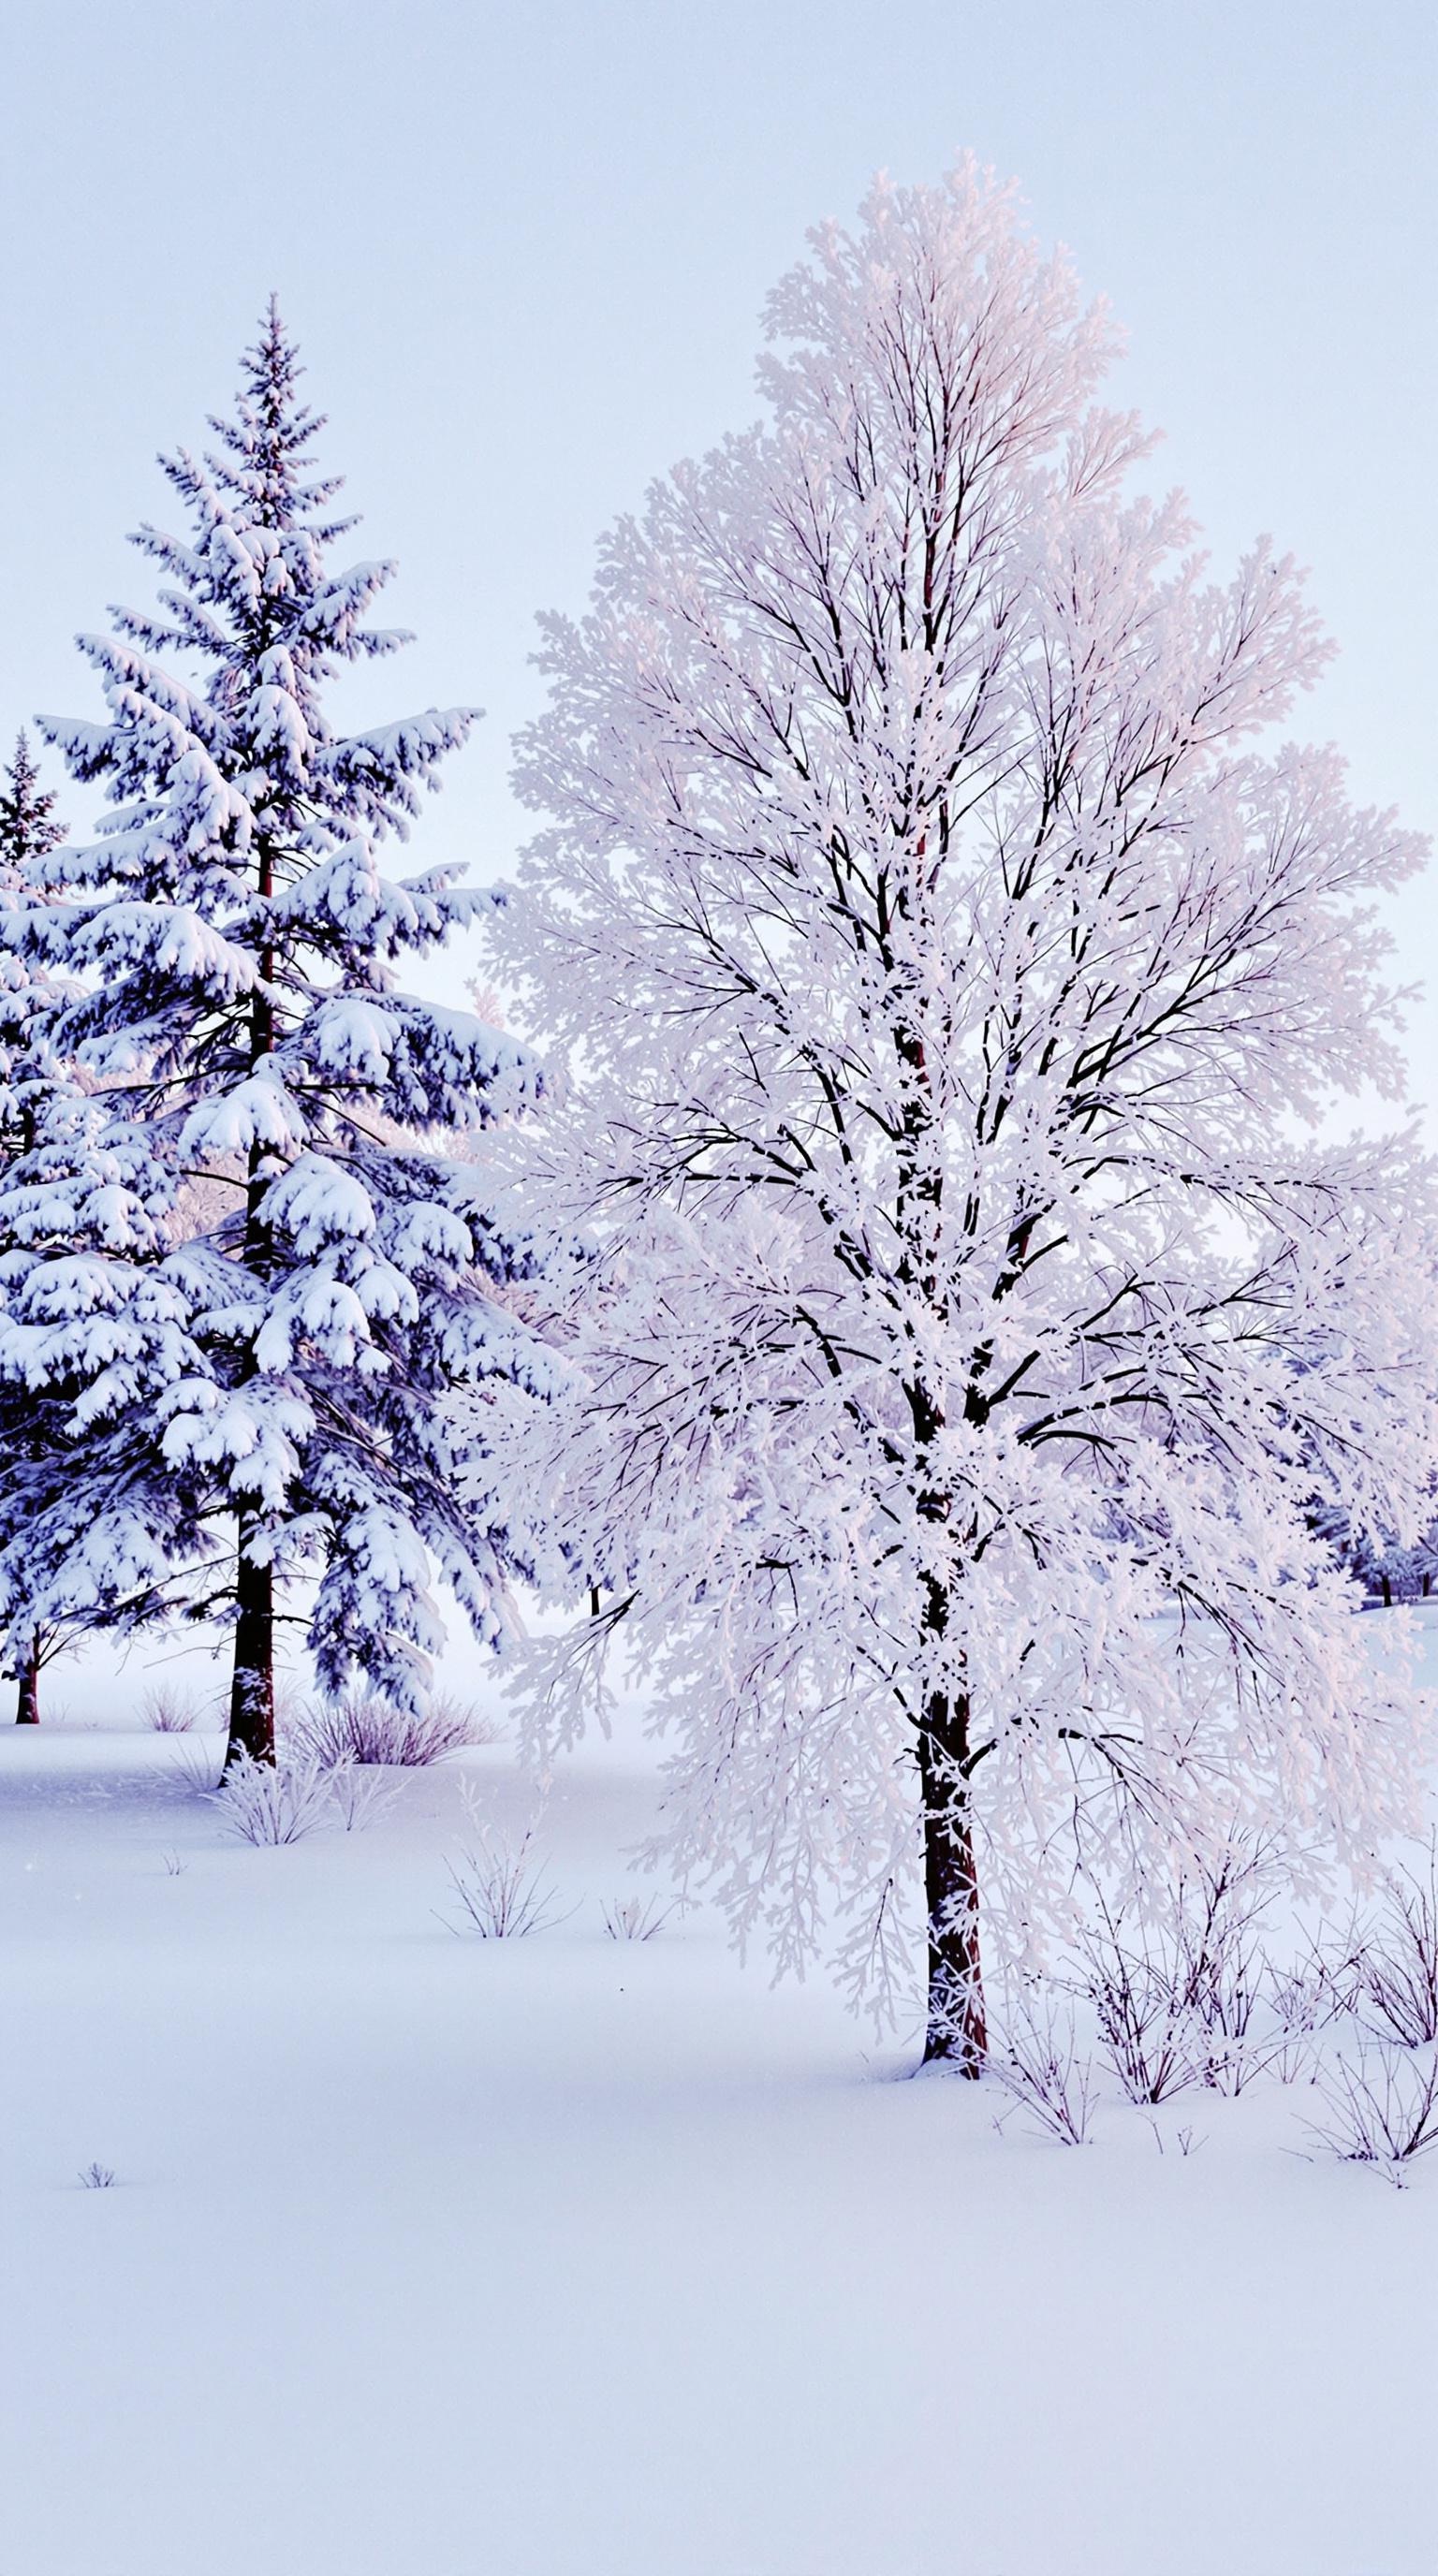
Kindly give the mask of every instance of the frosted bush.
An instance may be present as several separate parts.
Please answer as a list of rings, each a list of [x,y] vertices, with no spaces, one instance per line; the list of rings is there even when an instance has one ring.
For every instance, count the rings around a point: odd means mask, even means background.
[[[1305,2124],[1316,2149],[1344,2161],[1372,2165],[1397,2187],[1403,2187],[1416,2160],[1438,2148],[1438,2054],[1419,2058],[1405,2051],[1379,2048],[1361,2051],[1357,2067],[1342,2062],[1333,2073],[1315,2079],[1326,2117]]]
[[[654,1894],[644,1898],[632,1895],[601,1904],[604,1924],[609,1937],[617,1941],[648,1941],[659,1933],[675,1910],[675,1902],[662,1903]]]
[[[214,1793],[221,1784],[222,1749],[206,1750],[199,1744],[185,1743],[174,1748],[171,1769],[172,1775],[185,1790],[200,1794]]]
[[[443,1917],[457,1933],[475,1933],[486,1940],[528,1936],[566,1918],[559,1913],[554,1891],[531,1855],[532,1827],[517,1839],[486,1829],[449,1866],[450,1880],[461,1918]]]
[[[1299,1981],[1277,1977],[1262,1945],[1260,1926],[1273,1898],[1275,1883],[1263,1848],[1235,1844],[1212,1867],[1199,1867],[1178,1881],[1162,1926],[1096,1905],[1096,1922],[1080,1943],[1083,1989],[1094,2008],[1103,2050],[1128,2097],[1139,2105],[1155,2104],[1191,2082],[1236,2095],[1254,2075],[1273,2066],[1290,2073],[1300,2061],[1286,2008]]]
[[[166,1734],[187,1734],[196,1726],[199,1712],[193,1699],[174,1683],[154,1685],[144,1693],[140,1703],[140,1713],[145,1723],[155,1731]]]
[[[317,1700],[300,1707],[285,1729],[292,1747],[327,1768],[346,1762],[401,1767],[428,1766],[463,1746],[495,1741],[498,1730],[469,1705],[449,1697],[433,1698],[423,1712],[401,1708],[377,1696],[353,1692],[341,1698]]]
[[[1017,2103],[1025,2107],[1045,2134],[1066,2145],[1089,2143],[1094,2103],[1094,2081],[1091,2061],[1079,2054],[1072,2013],[1062,2017],[1051,2005],[1041,2013],[1024,2004],[1007,2016],[1000,2047],[991,2058],[992,2069]]]
[[[255,1845],[285,1845],[306,1837],[326,1821],[332,1798],[331,1777],[313,1756],[292,1757],[272,1764],[257,1762],[247,1752],[235,1757],[214,1795],[225,1830]]]
[[[357,1830],[375,1821],[391,1807],[397,1794],[394,1785],[377,1779],[351,1759],[346,1758],[327,1768],[326,1775],[335,1819],[346,1832]]]
[[[1365,1929],[1348,1962],[1348,2006],[1375,2037],[1412,2049],[1438,2041],[1438,1849],[1430,1846],[1427,1870],[1422,1874],[1399,1868],[1389,1875],[1378,1915]]]
[[[1085,1992],[1094,2009],[1103,2053],[1130,2101],[1140,2105],[1156,2104],[1199,2078],[1201,2036],[1192,2025],[1184,1983],[1183,1963],[1174,1946],[1153,1938],[1146,1931],[1126,1938],[1123,1921],[1100,1909],[1100,1925],[1086,1936],[1081,1947]]]

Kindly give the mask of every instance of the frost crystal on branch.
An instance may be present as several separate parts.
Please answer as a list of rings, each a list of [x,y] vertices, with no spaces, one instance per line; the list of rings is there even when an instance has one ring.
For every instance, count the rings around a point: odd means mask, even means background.
[[[164,464],[191,526],[183,539],[146,525],[135,540],[163,575],[155,613],[115,612],[114,633],[80,639],[109,703],[104,722],[46,721],[78,779],[103,782],[113,806],[94,843],[24,860],[0,930],[10,959],[70,982],[46,1017],[47,1046],[70,1073],[0,1196],[0,1377],[46,1411],[56,1454],[69,1450],[65,1488],[4,1566],[12,1622],[176,1600],[226,1608],[236,1627],[231,1746],[272,1756],[275,1588],[302,1571],[317,1578],[309,1634],[323,1687],[339,1691],[355,1669],[399,1706],[419,1706],[440,1630],[427,1585],[436,1558],[482,1633],[495,1634],[506,1534],[472,1528],[456,1501],[450,1396],[523,1364],[524,1333],[505,1310],[506,1260],[436,1142],[520,1112],[538,1092],[537,1072],[513,1044],[475,1018],[428,1004],[397,980],[482,904],[441,869],[397,879],[381,869],[382,844],[404,839],[443,758],[465,741],[475,710],[434,711],[355,735],[333,730],[325,688],[344,664],[391,653],[404,637],[365,622],[392,566],[331,562],[348,528],[309,453],[322,423],[299,402],[297,355],[273,305],[213,455]]]
[[[1270,740],[1328,651],[1292,566],[1261,542],[1226,584],[1207,577],[1183,502],[1134,496],[1145,437],[1094,400],[1114,336],[1018,227],[1009,195],[967,165],[936,190],[875,187],[853,236],[830,226],[769,303],[768,422],[675,472],[608,538],[589,615],[546,624],[551,705],[521,746],[520,787],[547,819],[494,936],[498,969],[573,1072],[570,1093],[516,1149],[550,1222],[588,1225],[597,1257],[549,1313],[577,1381],[546,1421],[518,1425],[526,1476],[544,1453],[567,1575],[597,1589],[592,1628],[545,1650],[538,1723],[571,1726],[610,1636],[622,1637],[677,1739],[667,1806],[678,1860],[717,1873],[739,1931],[767,1927],[784,1962],[812,1949],[838,1886],[855,1978],[903,1976],[905,1907],[922,1884],[929,1964],[928,2052],[975,2071],[985,2052],[980,1940],[1032,1952],[1086,1869],[1121,1903],[1246,1829],[1362,1847],[1406,1805],[1414,1772],[1405,1701],[1373,1678],[1349,1579],[1314,1524],[1321,1495],[1355,1528],[1414,1534],[1434,1456],[1427,1175],[1407,1138],[1337,1149],[1302,1139],[1335,1094],[1402,1079],[1371,899],[1411,874],[1420,848],[1387,817],[1353,810],[1337,756]]]

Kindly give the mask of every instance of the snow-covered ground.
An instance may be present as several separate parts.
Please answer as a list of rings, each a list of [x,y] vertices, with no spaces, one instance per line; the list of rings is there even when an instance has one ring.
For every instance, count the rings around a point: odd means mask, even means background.
[[[1306,2161],[1291,2097],[1184,2095],[1156,2118],[1113,2107],[1084,2151],[1041,2143],[988,2087],[909,2080],[901,2052],[877,2053],[821,1982],[775,1990],[696,1912],[641,1945],[606,1938],[600,1904],[629,1890],[623,1854],[653,1810],[653,1764],[635,1741],[587,1749],[562,1766],[535,1833],[570,1919],[525,1941],[480,1942],[447,1929],[446,1859],[466,1840],[463,1782],[498,1816],[528,1819],[535,1801],[501,1746],[401,1778],[396,1803],[366,1830],[265,1850],[229,1840],[183,1770],[197,1746],[138,1728],[134,1672],[53,1681],[70,1721],[0,1740],[4,2120],[0,2569],[12,2576],[1426,2576],[1438,2561],[1438,2168],[1398,2194],[1365,2171]],[[115,2171],[113,2189],[80,2187],[92,2160]]]

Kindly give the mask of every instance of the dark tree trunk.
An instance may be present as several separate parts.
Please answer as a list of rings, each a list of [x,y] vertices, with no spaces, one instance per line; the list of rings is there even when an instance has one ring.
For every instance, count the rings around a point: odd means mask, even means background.
[[[923,1813],[928,1964],[928,1992],[924,2063],[951,2062],[964,2077],[976,2080],[983,2074],[988,2047],[981,1967],[978,1892],[971,1789],[970,1707],[965,1660],[950,1649],[951,1603],[947,1579],[932,1570],[923,1576],[922,1647],[934,1660],[934,1677],[924,1696],[917,1746]],[[920,1447],[919,1515],[938,1533],[948,1533],[952,1501],[941,1480],[926,1473],[943,1416],[921,1386],[910,1391],[910,1403]],[[972,1395],[967,1410],[977,1419],[980,1399]]]
[[[934,1453],[946,1419],[939,1395],[921,1378],[905,1388],[914,1431],[918,1514],[935,1535],[934,1553],[922,1578],[922,1647],[933,1656],[937,1680],[925,1690],[917,1748],[923,1811],[928,1962],[928,1991],[924,2063],[949,2062],[968,2080],[982,2076],[988,2050],[980,1952],[978,1894],[970,1783],[969,1700],[964,1662],[948,1651],[954,1555],[951,1538],[952,1498]],[[934,1121],[925,1038],[920,1027],[901,1017],[893,1036],[909,1084],[900,1154],[896,1230],[903,1248],[899,1268],[905,1285],[918,1291],[937,1322],[948,1321],[940,1268],[943,1162]],[[978,1381],[988,1356],[977,1354],[964,1401],[965,1421],[979,1426],[987,1419],[987,1404]],[[1020,1259],[1028,1238],[1016,1232],[1014,1240]],[[926,853],[927,833],[919,833],[918,855]]]
[[[972,2080],[981,2076],[988,2047],[980,1955],[978,1897],[970,1791],[966,1771],[968,1748],[968,1700],[936,1692],[929,1697],[919,1740],[919,1764],[924,1810],[925,1881],[928,1936],[928,2000],[924,2063],[947,2061]]]
[[[237,1582],[237,1615],[226,1762],[227,1770],[242,1752],[259,1761],[272,1763],[275,1757],[274,1635],[273,1568],[255,1565],[246,1554],[247,1530],[241,1529]]]
[[[950,1647],[952,1577],[931,1569],[922,1576],[921,1650],[933,1657],[932,1676],[923,1699],[917,1749],[923,1814],[928,1965],[928,1990],[924,2063],[949,2062],[968,2079],[982,2076],[988,2050],[979,1935],[979,1901],[972,1811],[970,1715],[966,1660]],[[924,1386],[908,1391],[920,1458],[919,1514],[936,1534],[948,1535],[953,1505],[941,1477],[928,1473],[943,1416]],[[965,1410],[971,1420],[980,1418],[981,1400],[972,1389]]]
[[[274,1628],[274,1576],[272,1566],[255,1564],[248,1551],[256,1524],[240,1520],[236,1585],[236,1622],[226,1770],[244,1753],[259,1762],[273,1763],[275,1756]],[[257,1142],[250,1148],[244,1256],[246,1265],[263,1279],[270,1252],[269,1231],[262,1216],[266,1189],[262,1151]],[[251,1069],[259,1065],[274,1046],[274,1018],[267,990],[274,976],[274,952],[266,947],[259,958],[262,988],[255,992],[251,1007]],[[274,890],[273,852],[262,839],[258,853],[258,890],[267,899]],[[252,1353],[244,1371],[250,1375],[254,1366]]]
[[[16,1723],[34,1725],[39,1723],[38,1687],[39,1683],[40,1659],[38,1646],[32,1646],[19,1669],[16,1718]]]

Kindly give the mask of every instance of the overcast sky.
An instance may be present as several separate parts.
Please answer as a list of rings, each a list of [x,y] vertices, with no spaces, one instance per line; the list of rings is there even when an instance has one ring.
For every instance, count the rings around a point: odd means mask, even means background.
[[[199,439],[272,284],[305,348],[311,397],[332,418],[324,449],[365,518],[358,549],[400,558],[391,613],[420,632],[408,656],[365,675],[365,714],[471,699],[489,710],[415,849],[502,872],[526,828],[507,795],[508,735],[534,702],[532,612],[583,599],[597,533],[663,467],[750,419],[759,303],[818,218],[851,213],[872,170],[930,179],[965,145],[1021,181],[1038,232],[1068,242],[1087,286],[1108,295],[1131,338],[1117,393],[1167,432],[1166,472],[1187,489],[1221,567],[1262,529],[1312,567],[1313,592],[1344,651],[1301,728],[1344,745],[1360,792],[1432,831],[1438,614],[1435,470],[1434,182],[1438,140],[1438,14],[1427,0],[1240,0],[614,0],[187,0],[7,0],[0,205],[7,306],[0,430],[5,612],[0,644],[0,744],[32,710],[100,711],[71,639],[114,599],[150,595],[123,532],[167,507],[155,450]],[[1438,906],[1431,879],[1404,903],[1404,965],[1438,979]],[[1417,1087],[1438,1105],[1438,1010],[1413,1030]]]

